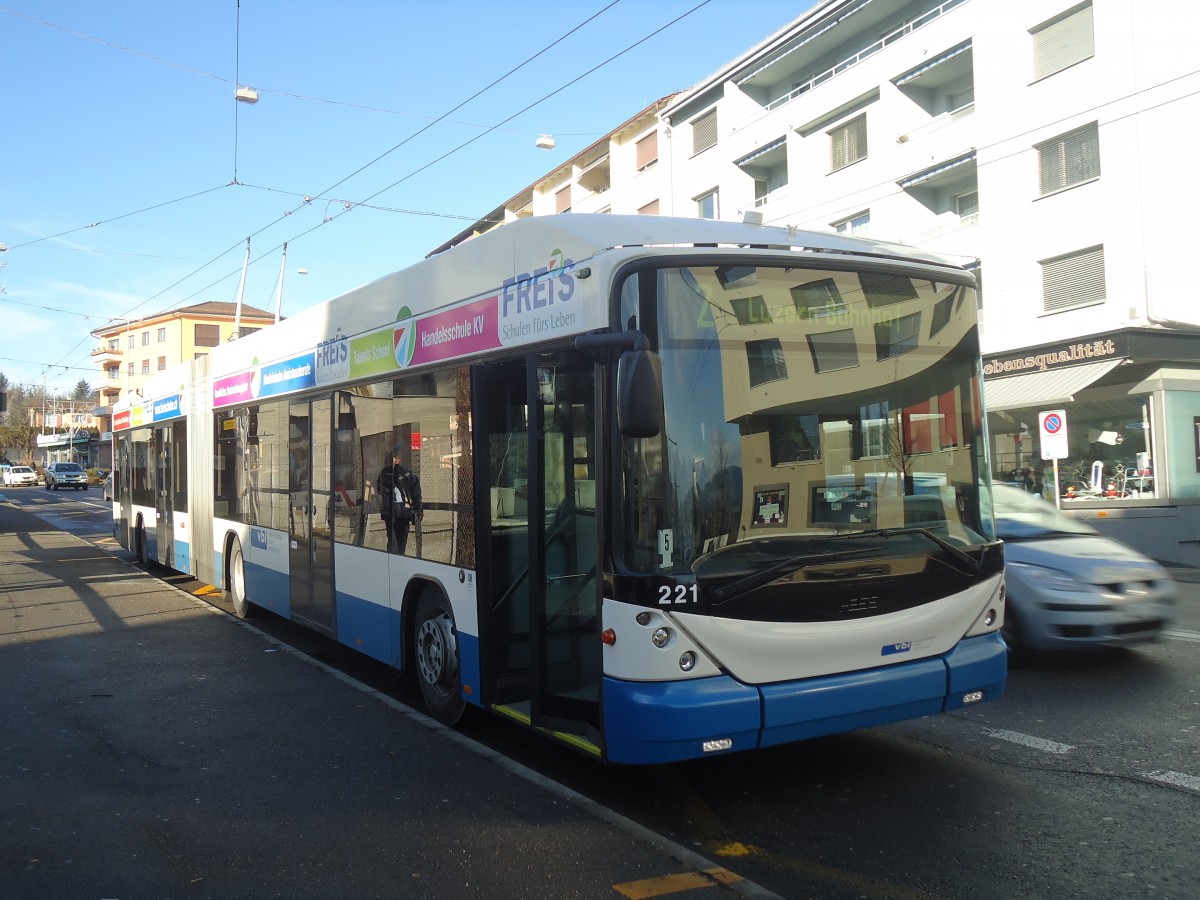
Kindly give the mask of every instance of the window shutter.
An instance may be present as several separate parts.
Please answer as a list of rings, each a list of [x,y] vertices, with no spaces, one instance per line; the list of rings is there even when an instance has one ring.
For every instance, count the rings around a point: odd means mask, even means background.
[[[1093,18],[1092,3],[1088,2],[1031,31],[1033,46],[1034,81],[1039,80],[1071,66],[1094,55]]]
[[[658,160],[657,136],[657,132],[652,132],[636,143],[636,167],[639,172]]]
[[[867,156],[866,116],[863,115],[829,132],[831,143],[831,170],[835,171]]]
[[[717,110],[713,109],[693,121],[692,126],[693,147],[691,154],[695,155],[717,144]]]
[[[1098,134],[1098,123],[1092,123],[1083,128],[1038,146],[1041,194],[1044,195],[1079,183],[1098,178],[1100,173]]]
[[[1101,303],[1106,299],[1103,245],[1041,262],[1043,275],[1044,311],[1048,313]]]
[[[555,194],[555,213],[561,213],[571,210],[571,195],[570,184],[558,190]]]

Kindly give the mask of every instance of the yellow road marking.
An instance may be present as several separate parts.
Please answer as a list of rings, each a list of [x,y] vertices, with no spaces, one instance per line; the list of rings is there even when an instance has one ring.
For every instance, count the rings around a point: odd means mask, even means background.
[[[203,596],[222,593],[224,592],[220,589],[210,585],[206,585],[192,592],[196,596]]]
[[[643,900],[692,890],[715,887],[719,884],[729,884],[741,881],[741,877],[723,868],[716,868],[698,872],[687,872],[619,884],[612,886],[619,894],[632,900]]]

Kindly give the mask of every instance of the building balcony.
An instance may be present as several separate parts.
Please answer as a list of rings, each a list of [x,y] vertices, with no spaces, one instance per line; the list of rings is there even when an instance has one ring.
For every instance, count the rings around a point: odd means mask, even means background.
[[[118,348],[113,348],[106,346],[102,346],[93,349],[90,354],[93,361],[100,365],[115,364],[120,363],[122,356],[122,351]]]
[[[938,225],[934,227],[918,233],[906,235],[900,239],[902,243],[913,246],[919,246],[936,239],[976,226],[979,221],[978,212],[962,216],[948,215],[942,216]]]

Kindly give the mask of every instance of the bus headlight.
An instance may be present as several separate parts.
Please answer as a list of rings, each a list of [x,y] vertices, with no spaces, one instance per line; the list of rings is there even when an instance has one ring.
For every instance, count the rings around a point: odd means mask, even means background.
[[[659,627],[652,633],[651,638],[653,644],[658,648],[664,648],[670,642],[671,636],[671,631],[665,627]]]
[[[694,667],[697,661],[696,654],[692,651],[686,651],[679,657],[679,666],[682,671],[687,672],[691,671]]]

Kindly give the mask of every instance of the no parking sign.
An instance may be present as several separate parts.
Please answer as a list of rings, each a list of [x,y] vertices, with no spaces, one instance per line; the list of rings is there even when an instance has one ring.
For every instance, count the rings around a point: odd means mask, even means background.
[[[1042,460],[1058,460],[1068,456],[1068,436],[1066,416],[1064,410],[1052,410],[1039,413],[1039,420],[1041,455]]]

